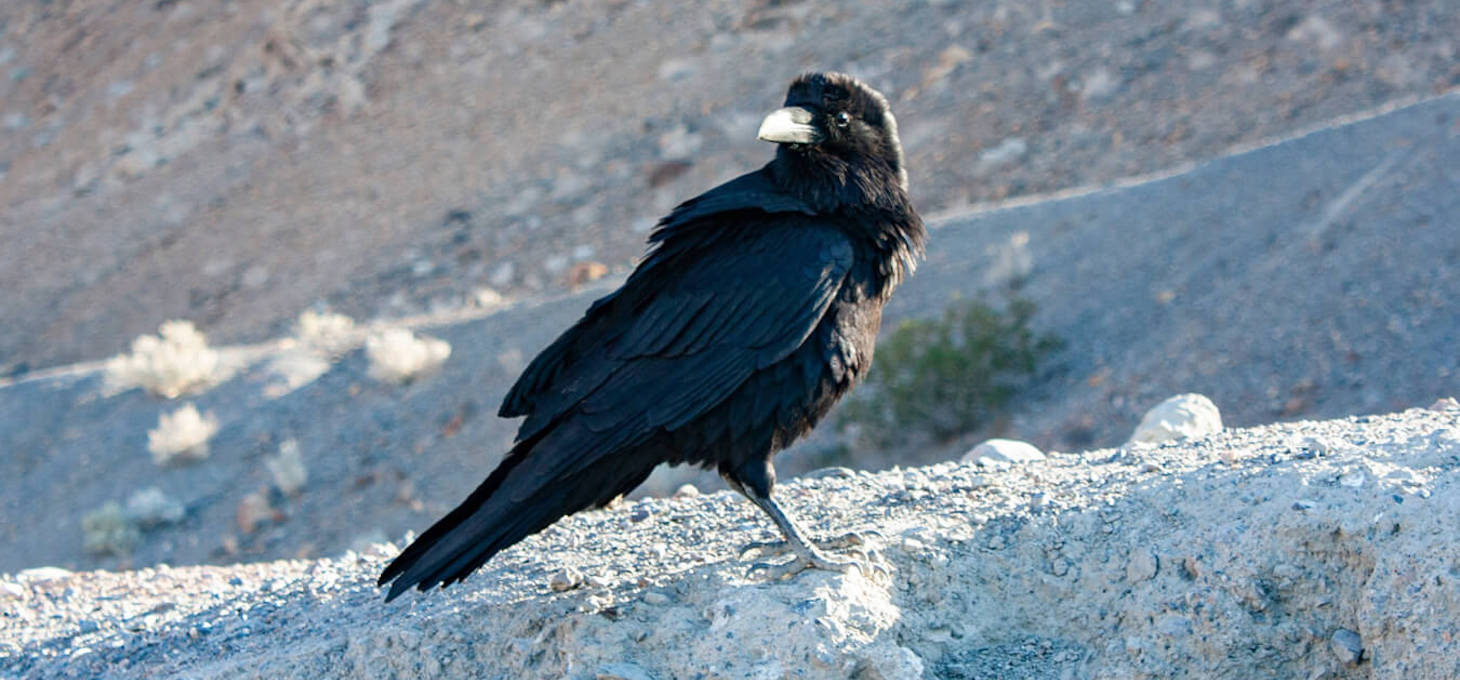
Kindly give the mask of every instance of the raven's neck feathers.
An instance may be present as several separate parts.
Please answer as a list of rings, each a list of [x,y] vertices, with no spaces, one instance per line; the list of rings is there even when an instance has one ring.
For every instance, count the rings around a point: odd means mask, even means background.
[[[845,218],[849,227],[858,230],[856,234],[873,244],[885,259],[882,272],[887,279],[883,289],[885,296],[904,278],[912,273],[924,253],[927,232],[906,191],[906,181],[902,169],[877,158],[864,156],[852,162],[831,154],[793,150],[781,145],[774,160],[764,168],[781,190],[809,205],[816,214],[834,215]]]
[[[775,160],[755,172],[740,176],[680,205],[659,222],[649,238],[650,249],[645,264],[652,263],[676,237],[718,223],[713,217],[741,211],[835,216],[851,235],[871,245],[882,259],[886,294],[901,280],[912,273],[923,254],[927,233],[906,192],[899,170],[874,162],[854,166],[834,157],[820,154],[808,155],[780,149]]]

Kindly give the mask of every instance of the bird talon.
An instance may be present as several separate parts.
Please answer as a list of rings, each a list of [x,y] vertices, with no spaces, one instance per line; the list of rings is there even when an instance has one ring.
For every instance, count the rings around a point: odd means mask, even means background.
[[[743,559],[748,555],[754,553],[770,553],[783,552],[787,547],[786,541],[781,540],[776,541],[760,541],[748,543],[740,548],[738,552],[738,557]]]

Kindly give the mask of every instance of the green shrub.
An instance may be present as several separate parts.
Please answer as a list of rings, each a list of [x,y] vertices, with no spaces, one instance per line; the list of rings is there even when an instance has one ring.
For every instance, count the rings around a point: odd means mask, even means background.
[[[1040,361],[1063,344],[1055,337],[1035,334],[1028,326],[1036,306],[1029,300],[1013,298],[1002,311],[977,300],[950,306],[941,319],[904,321],[878,345],[872,370],[840,413],[841,426],[860,425],[860,435],[875,445],[884,446],[906,439],[910,433],[924,433],[942,441],[977,428],[1002,411],[1007,401],[1031,380]]]

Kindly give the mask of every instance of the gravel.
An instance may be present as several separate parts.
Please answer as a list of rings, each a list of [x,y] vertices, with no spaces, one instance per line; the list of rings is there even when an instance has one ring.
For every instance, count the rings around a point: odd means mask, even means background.
[[[773,533],[749,505],[728,492],[673,499],[645,499],[571,517],[504,553],[467,581],[447,590],[385,604],[372,579],[398,547],[384,543],[329,559],[80,573],[38,568],[0,577],[0,677],[438,677],[595,678],[740,677],[1027,678],[1452,678],[1460,671],[1460,614],[1453,521],[1460,511],[1460,410],[1411,409],[1400,413],[1239,429],[1141,449],[1140,461],[1105,450],[1059,454],[997,472],[957,463],[792,481],[779,493],[815,535],[876,529],[871,545],[891,575],[808,573],[777,583],[749,578],[736,546]],[[1374,471],[1372,483],[1355,488],[1339,481],[1358,467]],[[568,569],[584,576],[580,587],[559,591],[554,585]],[[1314,437],[1332,443],[1323,455],[1297,456]],[[646,521],[631,521],[640,508],[653,509]]]

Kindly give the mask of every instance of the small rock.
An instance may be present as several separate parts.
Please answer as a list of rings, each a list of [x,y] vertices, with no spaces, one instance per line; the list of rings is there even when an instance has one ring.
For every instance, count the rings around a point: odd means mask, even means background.
[[[73,572],[59,567],[48,566],[46,567],[39,567],[22,570],[15,575],[21,580],[32,583],[39,583],[71,576]]]
[[[703,144],[702,136],[689,130],[687,126],[682,124],[674,127],[661,134],[657,142],[662,158],[673,160],[685,159],[691,157]]]
[[[661,606],[669,604],[671,600],[668,596],[663,593],[656,591],[647,591],[642,596],[642,600],[647,604],[657,606]]]
[[[497,266],[493,273],[489,275],[488,280],[491,285],[498,289],[508,288],[515,280],[516,276],[516,270],[515,263],[511,261],[505,261]]]
[[[81,634],[87,634],[95,632],[99,629],[99,625],[96,621],[87,619],[89,620],[82,620],[78,622],[79,630],[77,631]]]
[[[959,461],[965,463],[974,463],[986,467],[1001,467],[1001,464],[1020,464],[1045,460],[1045,454],[1032,445],[1021,441],[1005,439],[989,439],[977,445],[963,456]]]
[[[493,309],[501,306],[505,304],[506,300],[499,292],[492,288],[488,287],[479,287],[473,294],[472,301],[478,308],[485,309]]]
[[[571,288],[576,288],[601,278],[607,274],[609,270],[608,266],[602,263],[593,261],[576,262],[569,270],[564,279],[566,284]]]
[[[1445,397],[1437,400],[1429,406],[1429,410],[1440,412],[1454,410],[1460,410],[1460,401],[1453,397]]]
[[[647,520],[653,513],[648,508],[641,505],[633,510],[630,516],[630,521],[636,523]]]
[[[1099,66],[1085,76],[1080,91],[1081,98],[1088,101],[1096,101],[1104,99],[1120,88],[1121,82],[1106,66]]]
[[[684,484],[677,489],[672,496],[675,498],[691,498],[699,496],[701,492],[692,484]]]
[[[1349,665],[1358,664],[1362,658],[1363,649],[1362,640],[1359,634],[1351,630],[1340,628],[1333,633],[1330,639],[1330,645],[1331,649],[1340,662]]]
[[[1004,140],[996,146],[982,151],[979,156],[978,164],[980,168],[989,169],[996,168],[1016,161],[1023,157],[1028,151],[1028,144],[1023,138],[1013,137]]]
[[[252,534],[264,522],[275,518],[276,511],[269,502],[267,495],[261,492],[247,494],[237,505],[235,511],[235,523],[241,534]]]
[[[1303,440],[1294,456],[1295,458],[1304,460],[1316,457],[1322,457],[1331,455],[1333,451],[1333,446],[1327,441],[1318,437],[1308,437]]]
[[[1339,484],[1345,487],[1356,489],[1361,488],[1366,481],[1366,477],[1363,471],[1357,470],[1353,470],[1340,476],[1339,480]]]
[[[1397,468],[1384,475],[1384,479],[1395,482],[1407,487],[1417,487],[1424,486],[1428,480],[1423,476],[1411,469],[1405,468]]]
[[[1317,501],[1309,499],[1298,499],[1292,504],[1292,509],[1302,511],[1306,511],[1316,507]]]
[[[601,666],[595,675],[595,680],[653,680],[653,676],[637,665],[630,663],[609,663]]]
[[[1126,566],[1126,579],[1128,583],[1136,583],[1153,578],[1159,572],[1159,559],[1150,549],[1136,549],[1130,556]]]
[[[1199,394],[1184,394],[1169,398],[1147,412],[1133,433],[1128,443],[1156,443],[1171,440],[1204,436],[1218,432],[1222,429],[1220,413],[1215,404],[1208,398]]]
[[[579,587],[583,582],[583,575],[576,570],[570,567],[566,567],[553,573],[550,578],[549,583],[550,589],[556,592],[562,592]]]

